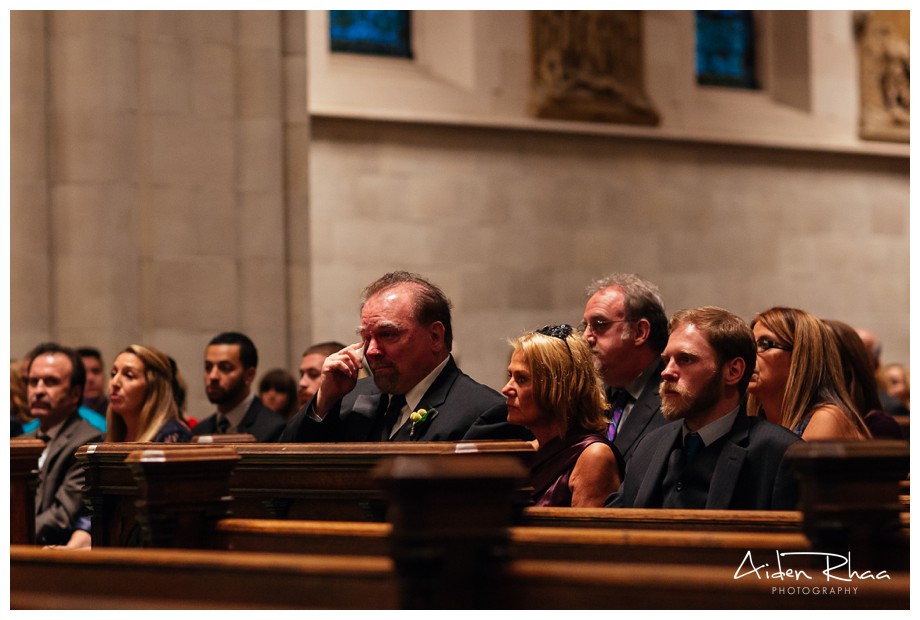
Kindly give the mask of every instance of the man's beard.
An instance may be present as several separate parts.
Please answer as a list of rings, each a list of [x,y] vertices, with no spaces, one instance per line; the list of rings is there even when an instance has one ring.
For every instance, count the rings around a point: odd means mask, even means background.
[[[662,396],[661,410],[664,417],[670,421],[695,417],[699,413],[713,407],[722,397],[721,372],[717,372],[701,389],[698,394],[692,395],[684,388],[674,383],[662,381],[659,391]],[[672,391],[677,392],[680,401],[665,400],[664,395],[665,391]]]
[[[241,379],[240,381],[234,384],[227,390],[220,389],[219,392],[213,395],[209,391],[207,394],[207,398],[212,404],[221,405],[239,400],[245,390],[245,382]]]

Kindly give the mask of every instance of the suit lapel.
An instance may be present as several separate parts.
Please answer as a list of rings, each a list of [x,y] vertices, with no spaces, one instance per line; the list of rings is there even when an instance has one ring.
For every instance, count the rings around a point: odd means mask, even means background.
[[[658,442],[653,455],[649,462],[646,472],[642,472],[642,483],[638,491],[634,505],[636,507],[648,507],[654,496],[658,492],[660,483],[664,477],[670,453],[681,430],[682,423],[672,423],[662,440]]]
[[[658,390],[663,363],[659,361],[649,380],[640,394],[621,429],[617,434],[614,443],[617,448],[624,456],[629,452],[648,426],[653,416],[660,406],[660,397]]]
[[[259,408],[260,410],[261,401],[257,395],[251,403],[244,416],[237,428],[237,431],[241,433],[247,433],[256,422]]]
[[[706,508],[713,509],[729,509],[732,501],[739,476],[747,455],[747,449],[741,445],[748,445],[749,425],[743,412],[739,411],[736,415],[736,419],[721,451],[710,483],[710,489],[707,501]]]
[[[372,437],[374,429],[380,431],[385,404],[388,400],[383,393],[375,389],[372,393],[358,395],[351,408],[353,415],[349,416],[349,421],[353,426],[354,437],[364,437],[364,441],[376,441],[380,437]]]
[[[451,355],[445,366],[425,393],[414,410],[422,409],[435,410],[424,423],[417,427],[411,438],[412,441],[419,441],[428,436],[428,430],[433,427],[435,419],[441,415],[438,410],[446,401],[451,388],[460,373]],[[406,441],[410,440],[411,421],[407,421],[394,436],[393,440]]]
[[[57,436],[51,441],[47,447],[47,451],[42,469],[42,475],[49,480],[53,480],[51,473],[56,469],[57,463],[62,454],[69,445],[73,434],[76,420],[80,419],[78,414],[75,413],[65,421]],[[41,501],[40,511],[49,508],[57,490],[54,485],[50,484],[43,484],[43,491]]]

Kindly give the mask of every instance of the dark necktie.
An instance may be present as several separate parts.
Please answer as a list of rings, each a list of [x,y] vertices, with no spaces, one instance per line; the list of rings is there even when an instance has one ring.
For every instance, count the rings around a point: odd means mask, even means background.
[[[405,395],[391,395],[387,409],[384,416],[383,435],[382,440],[387,442],[390,438],[394,425],[398,419],[401,411],[406,402]]]
[[[629,394],[624,388],[618,388],[614,393],[611,412],[611,420],[608,426],[607,437],[610,442],[613,442],[616,437],[619,425],[626,405],[629,399]]]
[[[684,450],[686,457],[686,461],[688,462],[692,460],[704,446],[703,440],[701,438],[698,433],[693,432],[687,435],[684,440]]]
[[[217,428],[218,434],[226,434],[230,427],[230,422],[224,415],[218,414],[217,424]]]

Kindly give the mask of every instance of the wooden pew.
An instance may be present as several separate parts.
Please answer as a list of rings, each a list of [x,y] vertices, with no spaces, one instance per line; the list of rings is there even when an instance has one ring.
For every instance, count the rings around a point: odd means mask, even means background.
[[[299,579],[310,589],[315,580],[305,564],[336,565],[329,556],[318,556],[172,550],[164,559],[146,555],[158,550],[96,550],[82,554],[31,556],[11,548],[11,602],[13,606],[58,605],[61,599],[73,607],[79,606],[74,591],[100,594],[93,607],[113,606],[153,601],[160,592],[175,592],[187,583],[189,564],[201,572],[195,587],[214,592],[240,582],[264,584],[264,588],[247,588],[223,606],[258,607],[373,607],[394,605],[412,609],[455,608],[714,608],[909,608],[909,575],[899,572],[861,576],[853,592],[826,595],[829,584],[815,592],[813,579],[820,576],[820,566],[812,567],[813,578],[795,582],[738,573],[744,565],[682,565],[592,561],[562,562],[546,558],[518,559],[510,552],[514,497],[522,471],[514,472],[515,462],[481,456],[473,459],[420,457],[395,459],[380,466],[377,474],[391,506],[390,552],[392,567],[389,595],[372,589],[347,569],[372,566],[382,580],[387,575],[386,559],[354,556],[337,560],[344,570],[334,577],[347,582],[352,599],[342,605],[331,592],[299,591],[294,604],[276,595],[278,589],[300,588]],[[80,589],[59,585],[75,569],[90,582]],[[169,462],[148,461],[145,475],[170,466]],[[49,568],[47,564],[67,564],[68,573]],[[214,606],[212,594],[205,594],[201,606]],[[283,585],[269,588],[268,572]],[[216,558],[223,558],[230,566],[215,566]],[[164,607],[176,604],[168,593]],[[588,537],[605,532],[585,529]],[[655,533],[630,531],[628,535],[651,535]],[[113,570],[110,564],[121,556],[123,560]]]
[[[755,556],[771,559],[776,550],[787,552],[806,552],[814,549],[803,533],[739,532],[692,530],[631,530],[587,528],[516,526],[508,529],[509,553],[512,558],[564,561],[636,563],[661,564],[696,564],[738,566],[749,550]],[[231,519],[216,522],[214,532],[208,539],[213,549],[301,554],[350,555],[387,555],[392,526],[386,523],[257,520]],[[798,556],[787,561],[788,567],[799,568],[811,562],[801,562]]]
[[[20,546],[10,546],[10,609],[396,609],[397,591],[392,561],[385,557],[335,557],[148,549],[94,549],[90,551],[53,551]]]
[[[386,506],[383,493],[372,480],[371,473],[380,460],[402,455],[501,454],[521,457],[534,453],[531,444],[521,441],[482,441],[478,442],[424,442],[313,444],[256,443],[207,445],[124,443],[106,443],[83,446],[76,453],[86,472],[85,498],[92,512],[94,546],[138,545],[141,541],[136,503],[140,496],[137,479],[126,461],[128,454],[141,450],[153,450],[166,454],[176,450],[229,448],[240,456],[230,480],[229,493],[233,497],[229,507],[235,517],[259,518],[363,521],[384,521]],[[519,490],[521,506],[526,501],[527,489],[523,484]]]
[[[681,528],[666,520],[668,511],[659,511],[658,523],[669,529],[643,529],[526,526],[511,527],[517,519],[512,516],[501,536],[510,541],[511,557],[563,560],[604,560],[614,557],[623,562],[648,562],[651,555],[660,563],[738,563],[744,549],[766,556],[770,550],[854,552],[859,558],[871,558],[872,566],[883,565],[890,569],[907,568],[907,533],[898,519],[897,481],[904,463],[903,446],[877,446],[868,451],[862,446],[810,446],[789,456],[803,478],[803,508],[814,521],[806,523],[795,513],[781,513],[780,528],[769,529],[768,512],[752,513],[745,531],[729,531],[723,526],[743,522],[738,511],[718,511],[722,528],[702,529],[706,511],[676,511],[675,519],[689,519],[689,527]],[[267,550],[279,552],[365,554],[369,548],[380,554],[392,532],[383,524],[294,521],[283,522],[233,519],[209,522],[209,528],[200,528],[184,542],[169,539],[179,531],[166,516],[162,530],[168,534],[157,539],[164,546]],[[196,450],[175,451],[151,462],[137,475],[142,487],[149,490],[148,477],[157,481],[165,490],[178,488],[163,472],[183,471],[182,459],[199,461]],[[872,498],[850,497],[851,486],[860,476],[872,482]],[[438,489],[427,489],[424,500],[452,505],[453,500]],[[815,503],[814,481],[805,475],[810,471],[819,475],[820,505]],[[127,460],[134,468],[149,451],[133,452]],[[846,474],[841,483],[826,473],[827,466]],[[232,465],[236,455],[228,447],[225,462]],[[480,510],[490,509],[476,496]],[[865,473],[857,475],[846,471],[850,467]],[[860,525],[865,522],[870,525],[871,533]],[[606,509],[607,513],[616,515],[620,510]]]
[[[89,552],[40,550],[33,547],[10,546],[10,609],[387,609],[408,608],[400,598],[401,578],[390,559],[379,557],[304,556],[215,551],[103,549]],[[908,575],[894,574],[891,579],[845,584],[852,592],[833,595],[819,592],[829,586],[750,579],[733,579],[732,570],[714,566],[649,565],[511,560],[488,582],[482,582],[479,591],[467,593],[470,601],[481,601],[479,608],[506,609],[910,609]],[[426,609],[477,608],[473,605],[452,606],[435,601]],[[817,588],[817,593],[801,593],[802,587]]]
[[[32,438],[13,438],[10,442],[10,544],[35,544],[35,497],[39,473],[38,461],[45,447],[44,441]]]

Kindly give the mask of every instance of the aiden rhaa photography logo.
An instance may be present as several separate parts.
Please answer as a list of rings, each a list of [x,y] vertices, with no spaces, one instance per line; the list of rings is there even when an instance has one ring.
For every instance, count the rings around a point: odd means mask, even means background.
[[[891,580],[886,571],[855,570],[852,566],[850,552],[845,555],[831,553],[810,551],[796,552],[775,552],[775,562],[757,562],[749,549],[734,574],[734,579],[754,579],[774,582],[771,593],[777,595],[857,595],[860,582],[868,580]],[[782,559],[787,558],[791,560],[793,556],[810,556],[816,559],[814,568],[784,568]]]

